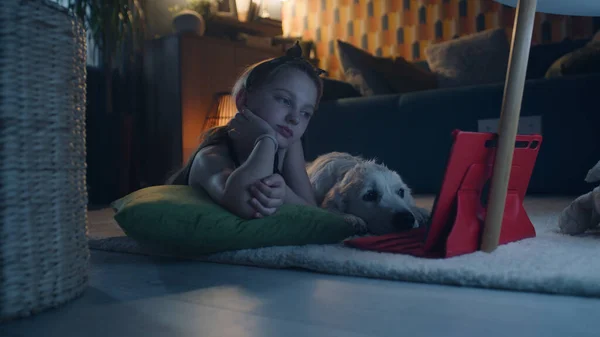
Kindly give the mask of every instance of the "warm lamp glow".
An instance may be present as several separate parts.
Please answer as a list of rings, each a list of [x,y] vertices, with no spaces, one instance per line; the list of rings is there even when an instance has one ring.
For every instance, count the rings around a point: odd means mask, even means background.
[[[204,130],[208,129],[212,127],[221,126],[226,125],[230,120],[236,114],[237,110],[235,103],[230,93],[220,93],[215,95],[215,99],[211,110],[209,114],[205,123]]]
[[[239,22],[240,21],[244,21],[243,22],[247,21],[248,13],[250,9],[250,6],[252,2],[251,0],[235,0],[236,4],[236,8]]]
[[[238,20],[244,22],[255,20],[257,18],[272,18],[276,20],[281,20],[281,12],[282,6],[287,0],[235,0],[237,12]]]

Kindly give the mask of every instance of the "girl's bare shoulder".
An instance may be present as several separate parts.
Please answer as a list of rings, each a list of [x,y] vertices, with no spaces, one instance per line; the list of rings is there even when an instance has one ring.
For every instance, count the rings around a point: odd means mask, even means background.
[[[212,145],[202,148],[196,155],[193,161],[192,167],[202,168],[202,170],[213,173],[216,171],[221,171],[228,168],[233,168],[234,164],[232,160],[229,155],[228,149],[225,145],[221,144]]]

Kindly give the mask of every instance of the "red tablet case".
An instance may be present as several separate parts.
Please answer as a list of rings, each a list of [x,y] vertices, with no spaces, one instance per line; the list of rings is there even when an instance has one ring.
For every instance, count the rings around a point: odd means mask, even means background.
[[[441,188],[436,198],[429,223],[424,227],[403,232],[384,235],[362,237],[344,241],[346,245],[359,249],[402,254],[432,258],[446,258],[471,253],[479,250],[486,210],[486,202],[493,165],[498,134],[492,133],[465,132],[457,130],[452,133],[454,139]],[[541,135],[517,135],[501,231],[499,241],[500,245],[536,236],[535,230],[523,206],[523,202],[542,139]]]

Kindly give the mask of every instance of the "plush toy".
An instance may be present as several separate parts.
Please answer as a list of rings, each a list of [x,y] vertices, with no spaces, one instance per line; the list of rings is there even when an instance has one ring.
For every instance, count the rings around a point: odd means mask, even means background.
[[[577,198],[566,208],[561,212],[558,222],[561,233],[572,235],[580,234],[588,230],[596,228],[600,225],[600,186],[597,186],[591,191]],[[600,181],[600,160],[587,174],[585,181],[591,183]]]

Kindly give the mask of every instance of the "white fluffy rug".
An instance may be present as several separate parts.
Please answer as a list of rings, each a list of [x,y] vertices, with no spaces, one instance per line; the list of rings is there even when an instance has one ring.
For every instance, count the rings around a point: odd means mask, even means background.
[[[592,234],[575,237],[563,235],[557,232],[557,214],[572,201],[564,198],[530,198],[525,201],[525,206],[536,228],[537,237],[501,246],[491,254],[480,252],[448,259],[426,259],[403,255],[362,251],[340,245],[318,245],[275,247],[227,252],[196,258],[203,261],[233,264],[240,264],[272,268],[298,268],[325,273],[417,282],[550,293],[583,296],[600,296],[600,237]],[[106,210],[90,214],[90,247],[94,249],[148,255],[168,255],[147,250],[125,236],[111,219],[112,211]],[[431,206],[431,198],[417,200],[422,207]],[[99,221],[102,216],[110,220]]]

